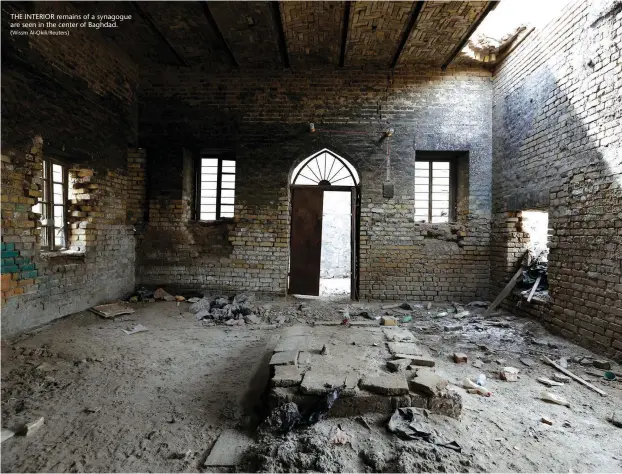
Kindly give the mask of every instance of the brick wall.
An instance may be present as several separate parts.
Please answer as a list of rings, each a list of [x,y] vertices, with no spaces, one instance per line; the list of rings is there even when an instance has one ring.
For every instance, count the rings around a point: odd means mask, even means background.
[[[361,179],[360,282],[361,297],[389,299],[463,300],[487,296],[489,272],[488,260],[491,166],[491,76],[481,69],[453,68],[444,73],[433,67],[421,67],[411,71],[397,70],[394,74],[323,67],[306,71],[217,73],[199,69],[167,69],[141,71],[141,143],[149,146],[149,211],[145,242],[140,249],[137,276],[141,283],[202,287],[211,290],[253,290],[280,293],[286,292],[289,250],[289,172],[303,159],[326,147],[346,158],[357,168]],[[414,155],[416,150],[448,150],[468,152],[466,191],[457,223],[453,226],[416,224],[413,218]],[[192,221],[188,171],[183,168],[184,159],[202,149],[232,149],[237,155],[236,200],[235,220],[230,223],[205,224]],[[382,197],[387,145],[381,136],[389,124],[397,130],[391,140],[391,164],[396,196],[390,200]],[[308,122],[315,122],[317,133],[308,133]]]
[[[138,69],[122,52],[112,47],[96,30],[76,30],[68,37],[46,36],[11,36],[3,23],[2,164],[2,333],[5,337],[65,315],[120,297],[131,291],[134,285],[135,235],[142,231],[145,196],[145,156],[143,150],[127,149],[137,141],[137,112],[136,95]],[[41,253],[38,215],[32,212],[32,207],[41,196],[42,184],[41,178],[42,160],[51,157],[62,160],[68,166],[75,197],[69,204],[70,238],[72,252]],[[28,4],[3,4],[3,22],[9,19],[8,13],[24,8],[40,13],[51,12],[72,13],[73,5],[40,2]]]
[[[586,2],[575,1],[568,5],[558,18],[526,39],[497,69],[494,76],[493,125],[493,215],[491,257],[491,279],[494,292],[498,292],[516,269],[517,257],[525,246],[524,235],[517,226],[520,209],[540,209],[549,211],[550,244],[549,275],[551,303],[547,305],[522,306],[521,311],[539,317],[551,329],[585,346],[618,359],[622,359],[622,107],[620,97],[622,86],[622,14],[619,4],[612,1]]]

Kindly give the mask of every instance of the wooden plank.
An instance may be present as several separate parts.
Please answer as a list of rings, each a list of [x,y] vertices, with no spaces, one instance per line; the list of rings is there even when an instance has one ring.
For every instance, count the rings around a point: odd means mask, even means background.
[[[607,393],[591,384],[568,370],[560,366],[547,357],[546,356],[542,356],[541,360],[555,368],[559,371],[575,380],[576,381],[597,392],[602,396],[607,396]]]
[[[484,317],[488,316],[509,294],[515,286],[518,279],[521,275],[523,271],[523,267],[521,267],[515,274],[509,282],[498,296],[483,314]]]
[[[538,275],[537,279],[536,279],[535,283],[532,288],[527,299],[527,302],[530,302],[541,280],[541,275]]]

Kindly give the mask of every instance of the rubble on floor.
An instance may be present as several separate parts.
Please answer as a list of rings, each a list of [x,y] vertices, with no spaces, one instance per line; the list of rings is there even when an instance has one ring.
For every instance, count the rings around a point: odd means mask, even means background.
[[[102,305],[97,306],[90,308],[90,311],[102,317],[107,318],[114,318],[114,317],[126,314],[131,314],[135,312],[134,309],[121,302],[113,303]]]
[[[216,323],[221,323],[232,326],[234,325],[257,324],[261,322],[261,309],[255,303],[255,296],[252,294],[239,294],[230,298],[221,296],[211,297],[205,296],[191,305],[188,310],[195,315],[197,321],[202,320],[210,320]]]

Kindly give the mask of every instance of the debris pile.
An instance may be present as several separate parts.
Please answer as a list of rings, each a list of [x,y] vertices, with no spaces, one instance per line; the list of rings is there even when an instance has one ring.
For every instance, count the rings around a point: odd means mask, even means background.
[[[221,296],[211,297],[206,296],[194,303],[189,307],[189,311],[194,314],[197,320],[212,320],[216,322],[223,322],[229,325],[257,324],[261,321],[259,308],[255,304],[255,297],[251,294],[239,294],[231,298]]]
[[[543,251],[537,255],[530,249],[525,256],[523,263],[525,267],[522,273],[522,277],[519,281],[519,286],[522,290],[522,294],[538,298],[546,298],[548,295],[548,259],[547,257],[548,251]]]

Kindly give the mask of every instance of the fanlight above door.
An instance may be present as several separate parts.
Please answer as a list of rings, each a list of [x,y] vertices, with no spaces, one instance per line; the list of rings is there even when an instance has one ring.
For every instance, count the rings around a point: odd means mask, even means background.
[[[291,184],[298,185],[325,185],[348,186],[356,186],[359,181],[358,174],[354,168],[348,161],[327,149],[324,149],[303,161],[294,169]]]

